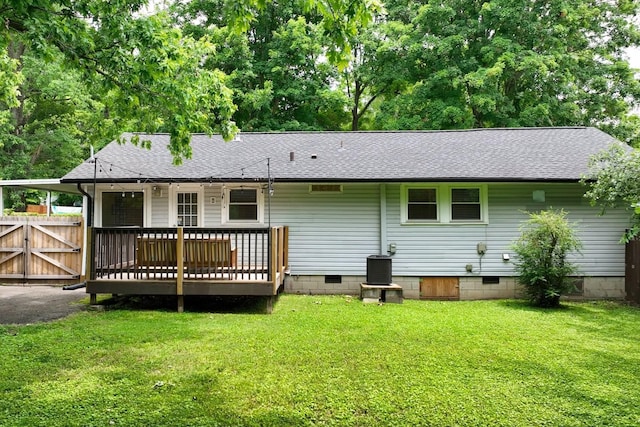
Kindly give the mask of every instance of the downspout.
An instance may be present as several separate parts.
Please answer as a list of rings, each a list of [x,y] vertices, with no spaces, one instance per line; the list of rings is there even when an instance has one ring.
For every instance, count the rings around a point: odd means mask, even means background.
[[[93,225],[93,197],[83,189],[80,183],[78,183],[77,186],[79,192],[84,196],[83,207],[86,207],[87,217],[83,227],[83,248],[85,251],[88,250],[87,245],[88,240],[87,231],[89,224]],[[82,253],[81,276],[86,279],[87,275],[87,257],[85,252]]]
[[[386,190],[386,184],[382,183],[384,184],[380,184],[379,202],[380,204],[380,219],[379,217],[380,225],[380,254],[384,255],[388,254],[387,224],[387,213]]]
[[[77,188],[80,193],[88,199],[90,203],[87,203],[87,222],[86,220],[87,225],[93,225],[93,197],[83,189],[80,183],[77,183]]]

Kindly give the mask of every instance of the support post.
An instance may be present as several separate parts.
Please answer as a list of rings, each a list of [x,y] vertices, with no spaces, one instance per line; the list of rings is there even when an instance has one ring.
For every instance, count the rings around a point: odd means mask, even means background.
[[[177,265],[176,282],[176,293],[178,297],[178,305],[177,309],[180,314],[184,311],[184,293],[183,289],[184,269],[184,230],[182,226],[177,229],[176,256]]]
[[[271,254],[270,261],[271,261],[270,265],[271,279],[273,287],[273,295],[277,295],[278,283],[278,277],[279,279],[278,270],[278,245],[279,235],[275,226],[270,229],[270,248]]]
[[[84,261],[86,272],[86,276],[87,282],[90,280],[95,280],[95,271],[96,267],[95,262],[95,246],[94,239],[95,235],[93,225],[86,228]],[[97,305],[97,294],[93,293],[90,293],[90,305]]]

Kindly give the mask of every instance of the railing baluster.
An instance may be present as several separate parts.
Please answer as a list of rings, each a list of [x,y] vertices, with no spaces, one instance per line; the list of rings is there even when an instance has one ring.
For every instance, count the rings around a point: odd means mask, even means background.
[[[123,280],[129,279],[148,280],[175,280],[179,273],[190,279],[217,281],[249,280],[272,281],[276,273],[281,270],[286,255],[284,245],[284,231],[283,227],[263,228],[209,228],[185,230],[184,255],[184,271],[179,271],[176,258],[177,246],[176,228],[125,228],[108,227],[93,229],[94,237],[92,247],[95,253],[91,260],[91,270],[96,278]]]

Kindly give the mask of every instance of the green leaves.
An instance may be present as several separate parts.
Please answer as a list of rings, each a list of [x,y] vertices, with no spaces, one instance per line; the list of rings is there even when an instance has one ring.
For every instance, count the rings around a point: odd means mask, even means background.
[[[596,0],[577,0],[569,2],[536,2],[524,3],[512,0],[494,0],[478,3],[465,0],[454,0],[445,2],[426,2],[414,15],[396,14],[412,24],[407,43],[410,55],[404,66],[413,73],[410,79],[414,85],[429,88],[427,99],[413,98],[424,93],[420,90],[409,90],[384,101],[399,106],[392,108],[382,107],[382,114],[377,116],[379,126],[389,128],[402,122],[394,115],[403,113],[400,105],[411,105],[410,115],[425,117],[423,127],[434,129],[456,128],[467,125],[468,121],[444,112],[453,108],[472,115],[472,127],[556,126],[569,125],[598,126],[617,136],[637,138],[637,123],[630,123],[626,118],[630,108],[639,94],[637,81],[627,67],[625,47],[639,43],[638,30],[633,21],[639,5],[609,3]],[[386,3],[389,10],[396,11],[407,3],[401,0]],[[446,116],[456,120],[443,121]]]
[[[627,242],[640,234],[640,211],[638,207],[640,199],[640,150],[636,149],[630,150],[626,147],[619,144],[591,158],[589,166],[589,172],[582,179],[583,184],[589,185],[589,189],[585,192],[585,196],[593,206],[600,206],[604,212],[607,208],[622,207],[633,211],[631,218],[631,227],[624,235],[621,240]]]
[[[582,246],[575,234],[574,226],[568,223],[565,211],[544,210],[537,213],[529,213],[529,220],[524,223],[520,237],[511,245],[517,256],[514,269],[518,275],[518,282],[524,286],[526,294],[534,305],[546,307],[553,307],[558,305],[560,296],[572,290],[573,286],[569,276],[576,272],[576,267],[567,260],[568,255],[579,250]]]

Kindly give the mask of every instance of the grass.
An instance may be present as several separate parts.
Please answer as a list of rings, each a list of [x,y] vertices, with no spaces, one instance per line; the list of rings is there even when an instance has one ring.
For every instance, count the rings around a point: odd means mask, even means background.
[[[533,309],[518,301],[439,302],[407,301],[401,305],[365,305],[350,297],[283,296],[278,300],[271,315],[259,314],[250,306],[232,313],[154,311],[125,309],[80,313],[53,323],[24,326],[0,326],[0,426],[228,426],[401,426],[412,425],[435,426],[640,426],[640,309],[613,303],[565,303],[561,310]]]

